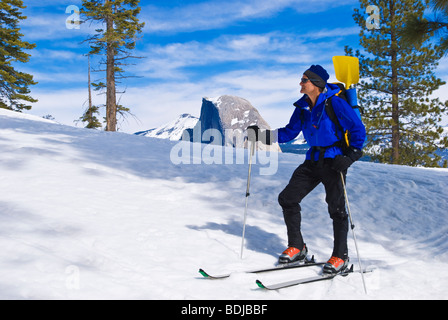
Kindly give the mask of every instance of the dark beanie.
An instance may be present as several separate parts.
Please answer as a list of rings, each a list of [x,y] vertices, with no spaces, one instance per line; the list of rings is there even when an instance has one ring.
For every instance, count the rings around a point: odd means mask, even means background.
[[[313,84],[320,88],[325,88],[327,80],[329,79],[329,75],[325,69],[322,66],[318,65],[312,65],[304,74],[310,79]]]

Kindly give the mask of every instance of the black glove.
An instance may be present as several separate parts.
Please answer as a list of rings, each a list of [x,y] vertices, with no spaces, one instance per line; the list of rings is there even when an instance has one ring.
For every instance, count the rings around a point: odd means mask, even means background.
[[[254,142],[260,141],[264,144],[266,145],[270,145],[272,144],[271,133],[272,135],[271,130],[261,130],[258,125],[252,125],[247,128],[247,136],[249,141]]]
[[[248,140],[252,142],[256,142],[258,141],[260,128],[259,129],[258,125],[252,125],[247,128],[247,136]]]
[[[336,171],[340,172],[344,172],[345,171],[352,165],[354,161],[350,160],[352,159],[347,156],[343,155],[337,155],[333,160],[333,162],[331,168]]]
[[[333,161],[331,168],[336,171],[341,172],[343,172],[347,170],[354,162],[358,160],[362,157],[363,153],[361,150],[351,147],[349,147],[345,155],[339,155],[334,158]]]

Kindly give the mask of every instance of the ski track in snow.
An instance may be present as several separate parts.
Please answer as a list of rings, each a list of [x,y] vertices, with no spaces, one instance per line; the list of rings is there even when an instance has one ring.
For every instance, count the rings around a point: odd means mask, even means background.
[[[363,266],[374,271],[365,275],[369,294],[364,294],[360,273],[344,278],[269,292],[256,288],[256,278],[268,283],[316,275],[319,271],[318,267],[264,274],[245,274],[239,271],[273,265],[286,246],[286,230],[277,197],[298,165],[304,161],[303,155],[279,154],[279,171],[273,176],[259,176],[260,165],[254,164],[249,202],[244,259],[239,259],[248,164],[218,165],[172,164],[169,153],[176,142],[116,133],[101,132],[65,126],[31,116],[0,110],[0,222],[0,266],[3,275],[0,279],[0,299],[314,299],[448,299],[448,276],[445,272],[448,260],[448,170],[417,168],[358,162],[349,170],[347,185]],[[324,189],[320,185],[302,202],[304,239],[317,260],[327,260],[332,250],[332,226],[326,207]],[[212,281],[202,278],[197,271],[201,267],[213,274],[236,271],[229,279]],[[351,262],[358,268],[356,252],[350,233],[349,244]]]

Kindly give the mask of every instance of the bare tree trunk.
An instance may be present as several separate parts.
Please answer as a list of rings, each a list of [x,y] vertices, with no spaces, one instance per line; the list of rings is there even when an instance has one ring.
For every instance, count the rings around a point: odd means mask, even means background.
[[[106,109],[106,125],[107,123],[106,131],[116,131],[117,123],[117,113],[116,94],[115,71],[115,48],[113,47],[112,40],[108,38],[107,43],[106,80],[107,86]],[[107,34],[111,34],[114,27],[113,24],[113,18],[110,16],[106,18],[107,30]],[[110,1],[106,0],[106,3]]]
[[[397,49],[398,51],[397,37],[396,33],[394,29],[392,29],[391,34],[391,59],[392,81],[392,162],[395,164],[399,164],[400,160],[399,145],[400,145],[399,112],[398,78],[397,69]],[[391,19],[394,20],[395,12],[394,1],[390,1],[390,9]]]
[[[92,111],[92,101],[91,84],[91,68],[90,59],[90,55],[88,55],[88,123],[92,123],[93,114]]]

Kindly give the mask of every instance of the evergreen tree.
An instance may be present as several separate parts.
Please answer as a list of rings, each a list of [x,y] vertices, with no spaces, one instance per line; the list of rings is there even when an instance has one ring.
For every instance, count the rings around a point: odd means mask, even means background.
[[[443,103],[437,98],[430,98],[431,94],[446,83],[434,75],[434,71],[438,64],[438,60],[444,55],[440,46],[423,42],[408,46],[399,35],[409,17],[422,17],[425,8],[420,0],[360,0],[361,10],[355,9],[354,19],[360,27],[360,44],[366,51],[365,55],[357,51],[356,55],[360,60],[360,75],[362,79],[358,87],[360,103],[364,108],[364,118],[368,134],[367,151],[374,160],[386,163],[429,166],[439,166],[441,158],[436,153],[438,148],[448,148],[448,139],[441,137],[443,129],[439,124],[448,109],[448,102]],[[380,11],[380,24],[378,29],[368,27],[366,8],[371,5],[376,5]],[[353,55],[352,48],[346,48],[346,54]],[[426,34],[424,41],[432,35]]]
[[[29,50],[35,48],[35,44],[31,44],[22,40],[23,34],[21,34],[19,25],[20,21],[27,18],[22,15],[20,10],[25,8],[22,0],[2,0],[0,3],[0,94],[0,108],[8,109],[18,111],[31,109],[31,105],[25,104],[28,102],[33,103],[38,101],[29,95],[30,91],[29,86],[37,84],[33,80],[33,76],[29,74],[16,70],[15,65],[16,62],[27,63],[29,60],[30,55],[22,50]]]
[[[136,41],[136,36],[141,33],[145,23],[139,23],[138,16],[141,9],[139,5],[140,0],[83,0],[83,7],[80,12],[86,17],[86,21],[93,21],[102,25],[96,30],[96,34],[88,39],[91,49],[89,54],[98,55],[104,55],[106,68],[106,83],[102,85],[106,88],[106,131],[117,131],[117,113],[119,110],[117,102],[117,80],[123,78],[124,68],[125,65],[124,60],[137,57],[132,56],[132,50],[135,49]]]
[[[434,19],[429,20],[425,18],[417,16],[410,16],[406,22],[405,28],[402,31],[403,38],[408,44],[421,43],[427,38],[426,35],[434,33],[439,39],[439,43],[442,49],[446,52],[448,52],[448,0],[429,0],[428,2],[429,6],[433,9],[435,14]]]
[[[93,106],[88,107],[84,113],[78,120],[86,124],[84,128],[90,129],[94,129],[101,128],[102,126],[96,115],[99,114],[99,107],[97,106],[91,105]]]

